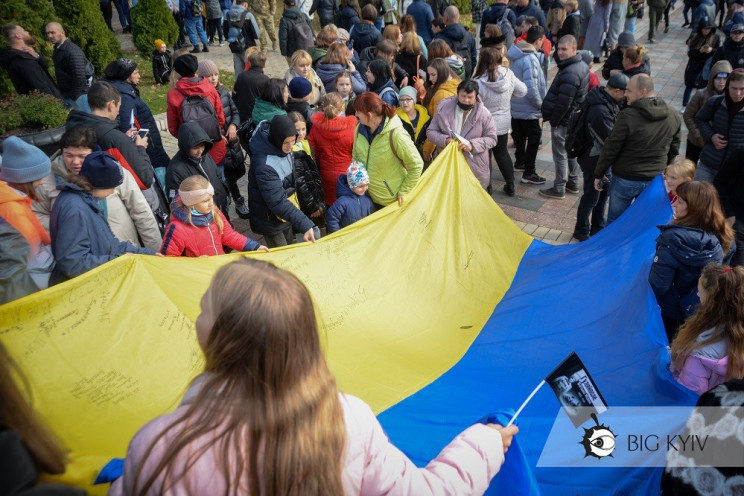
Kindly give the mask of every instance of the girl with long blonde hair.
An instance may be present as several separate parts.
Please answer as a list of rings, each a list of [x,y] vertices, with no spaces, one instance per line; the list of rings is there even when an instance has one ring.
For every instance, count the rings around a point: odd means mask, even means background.
[[[193,381],[180,406],[173,412],[160,417],[143,427],[130,442],[122,478],[112,486],[110,494],[249,494],[253,495],[423,493],[482,494],[499,468],[517,427],[476,424],[459,435],[426,468],[418,468],[388,440],[372,411],[361,399],[340,393],[323,356],[312,300],[306,287],[295,276],[262,260],[242,259],[221,267],[201,300],[201,313],[196,320],[196,337],[205,357],[204,372]]]
[[[671,366],[674,378],[682,385],[700,394],[730,379],[744,378],[744,267],[727,267],[717,264],[710,264],[704,268],[698,283],[698,291],[701,303],[697,310],[680,328],[679,333],[670,346],[672,359]]]

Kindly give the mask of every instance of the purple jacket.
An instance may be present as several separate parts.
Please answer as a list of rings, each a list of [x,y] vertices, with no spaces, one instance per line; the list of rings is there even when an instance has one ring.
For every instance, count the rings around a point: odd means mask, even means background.
[[[460,434],[433,460],[425,468],[418,468],[397,448],[390,442],[369,406],[357,397],[341,394],[339,398],[344,416],[346,435],[342,479],[344,494],[379,494],[458,495],[483,494],[504,461],[503,446],[499,431],[482,424],[473,425]],[[108,495],[133,494],[133,478],[145,452],[154,438],[184,412],[197,393],[201,377],[197,377],[187,392],[180,407],[170,413],[156,418],[140,429],[129,445],[122,477],[112,485]],[[184,478],[174,485],[168,486],[167,494],[185,494],[188,487],[193,494],[221,494],[227,492],[221,477],[223,467],[218,466],[219,449],[212,448],[199,456]],[[156,466],[171,437],[170,433],[160,440],[144,463],[142,475],[146,478]],[[152,486],[148,494],[162,494],[164,490],[162,476]],[[205,436],[193,442],[191,453],[209,439]]]
[[[488,187],[490,181],[489,150],[497,145],[497,130],[492,115],[479,98],[463,124],[460,135],[471,142],[473,149],[472,154],[464,153],[466,161],[483,188]],[[442,101],[427,131],[427,138],[436,145],[439,150],[445,147],[447,139],[451,137],[450,132],[455,129],[455,113],[457,106],[457,94]]]
[[[726,356],[717,360],[692,354],[685,361],[681,370],[673,373],[675,380],[687,388],[699,394],[702,394],[725,381],[727,368],[728,357]]]

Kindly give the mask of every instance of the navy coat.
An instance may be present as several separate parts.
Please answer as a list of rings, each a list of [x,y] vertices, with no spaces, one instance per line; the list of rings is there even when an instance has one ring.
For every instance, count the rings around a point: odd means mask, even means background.
[[[719,240],[711,233],[700,229],[671,224],[659,226],[661,233],[656,240],[656,252],[649,276],[649,282],[654,292],[662,314],[674,319],[683,320],[687,317],[680,301],[694,291],[701,273],[704,266],[712,262],[723,263],[723,252]]]
[[[336,191],[337,199],[329,209],[326,216],[326,222],[328,233],[334,232],[358,221],[374,212],[374,205],[370,197],[366,195],[358,195],[349,188],[346,175],[340,175],[337,181]]]
[[[282,231],[286,225],[281,219],[286,219],[292,226],[295,232],[304,233],[315,226],[313,221],[287,199],[295,192],[295,177],[292,164],[292,154],[284,154],[269,141],[270,122],[262,121],[250,141],[250,147],[252,154],[248,177],[248,192],[251,230],[256,233],[266,235],[275,235]]]
[[[50,217],[51,246],[56,263],[50,279],[50,286],[80,275],[96,267],[127,253],[154,254],[152,250],[135,246],[127,242],[115,238],[107,222],[100,202],[88,192],[73,184],[65,183],[58,186],[61,191],[53,205]]]

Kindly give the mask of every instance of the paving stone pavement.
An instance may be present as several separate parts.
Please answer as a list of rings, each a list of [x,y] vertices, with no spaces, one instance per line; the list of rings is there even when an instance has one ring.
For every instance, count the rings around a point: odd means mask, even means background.
[[[520,184],[521,172],[516,170],[516,197],[509,197],[501,191],[505,181],[493,162],[493,198],[508,216],[526,233],[549,244],[577,243],[571,236],[580,195],[567,194],[564,200],[545,199],[537,193],[542,186]],[[637,23],[635,35],[637,42],[646,46],[651,63],[656,93],[676,109],[680,108],[684,89],[683,75],[687,60],[685,42],[690,31],[682,26],[681,6],[671,12],[669,33],[664,34],[662,28],[657,35],[655,44],[647,44],[648,17]],[[551,150],[550,126],[546,124],[543,128],[542,145],[537,156],[537,173],[547,178],[547,186],[551,185],[555,176]],[[195,54],[199,58],[211,58],[222,70],[233,71],[232,56],[227,47],[210,47],[210,53]],[[282,77],[289,66],[278,51],[269,51],[265,73],[272,77]],[[164,113],[158,117],[166,150],[171,156],[177,152],[177,141],[168,134]],[[252,234],[247,221],[243,221],[233,214],[231,218],[238,230],[259,240],[260,236]],[[592,71],[598,74],[602,83],[601,72],[602,62],[593,66]],[[247,181],[245,176],[238,184],[245,193]],[[551,81],[557,71],[553,61],[549,76]],[[682,147],[683,154],[686,131],[683,126]],[[131,39],[130,35],[119,35],[123,37]]]

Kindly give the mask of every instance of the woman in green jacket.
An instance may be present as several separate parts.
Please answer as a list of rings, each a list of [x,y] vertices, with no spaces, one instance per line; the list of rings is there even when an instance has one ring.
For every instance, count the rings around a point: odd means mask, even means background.
[[[395,108],[382,101],[378,95],[372,92],[365,92],[356,98],[353,106],[360,123],[357,128],[352,154],[353,160],[360,161],[366,165],[370,178],[369,193],[373,201],[380,206],[386,206],[396,201],[402,206],[404,196],[412,190],[421,175],[423,161],[410,136],[403,128],[401,120],[396,114]]]
[[[289,96],[289,92],[287,83],[284,79],[272,78],[262,92],[261,97],[256,99],[252,114],[252,121],[257,125],[263,121],[271,121],[275,115],[287,115],[286,108]]]

